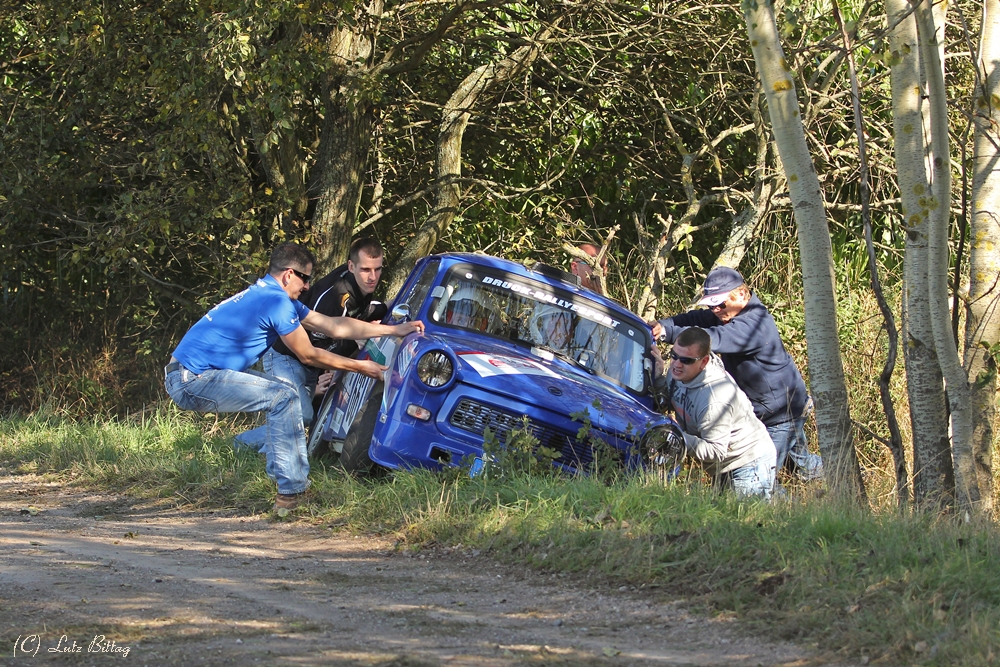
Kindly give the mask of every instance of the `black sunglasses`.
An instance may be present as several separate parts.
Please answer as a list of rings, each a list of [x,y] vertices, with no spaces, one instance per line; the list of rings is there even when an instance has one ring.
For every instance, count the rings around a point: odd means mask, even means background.
[[[680,356],[671,351],[669,354],[670,359],[675,361],[679,361],[685,365],[691,365],[699,361],[704,358],[704,356],[698,357],[688,357]]]
[[[286,270],[290,270],[301,280],[305,283],[309,283],[311,278],[311,274],[306,274],[295,269],[290,267],[286,267]]]

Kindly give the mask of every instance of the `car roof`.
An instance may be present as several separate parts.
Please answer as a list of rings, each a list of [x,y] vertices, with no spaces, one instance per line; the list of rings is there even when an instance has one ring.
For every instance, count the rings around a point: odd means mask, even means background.
[[[441,260],[441,270],[447,270],[457,264],[468,263],[499,270],[518,275],[546,284],[553,285],[572,293],[578,293],[593,301],[602,305],[628,319],[642,321],[638,315],[628,310],[616,301],[585,288],[576,283],[561,279],[550,272],[537,271],[527,267],[520,263],[497,257],[480,253],[460,252],[451,252],[432,255],[424,258],[421,263],[435,258]],[[573,277],[571,273],[566,276]]]

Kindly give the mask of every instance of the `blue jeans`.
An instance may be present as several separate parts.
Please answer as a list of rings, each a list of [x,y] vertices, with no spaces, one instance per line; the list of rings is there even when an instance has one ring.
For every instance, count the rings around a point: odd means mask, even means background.
[[[224,413],[229,412],[265,412],[267,417],[264,442],[267,475],[277,483],[278,493],[293,494],[305,491],[309,484],[308,476],[309,468],[298,390],[285,381],[254,371],[246,372],[210,369],[198,375],[182,367],[167,374],[165,384],[167,392],[180,408],[200,412]]]
[[[821,457],[808,451],[804,429],[805,417],[801,417],[779,424],[766,427],[775,445],[777,455],[776,462],[776,470],[780,470],[787,465],[803,482],[823,478],[823,467]]]
[[[758,496],[765,500],[770,500],[775,481],[775,455],[767,454],[745,465],[720,475],[718,482],[722,488],[732,488],[735,493],[740,496]]]
[[[313,393],[319,372],[302,364],[296,357],[279,353],[269,348],[262,357],[264,372],[269,376],[283,380],[296,387],[299,395],[303,426],[308,427],[313,419]],[[265,447],[267,426],[265,425],[240,433],[234,440],[234,446],[239,449],[252,448],[263,453]]]

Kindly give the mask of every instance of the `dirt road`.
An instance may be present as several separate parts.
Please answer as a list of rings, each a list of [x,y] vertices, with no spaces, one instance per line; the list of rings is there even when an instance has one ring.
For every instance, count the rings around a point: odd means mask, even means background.
[[[656,590],[596,589],[570,577],[530,572],[499,564],[484,554],[460,546],[409,555],[386,540],[353,537],[334,528],[281,522],[239,511],[201,512],[159,507],[142,501],[83,493],[32,477],[0,475],[0,664],[5,665],[290,665],[497,666],[520,665],[835,665],[801,647],[742,636],[731,621],[694,618],[678,603],[658,597]]]

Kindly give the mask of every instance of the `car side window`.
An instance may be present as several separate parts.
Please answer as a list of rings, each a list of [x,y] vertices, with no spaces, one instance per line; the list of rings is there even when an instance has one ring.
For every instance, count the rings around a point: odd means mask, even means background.
[[[426,265],[419,276],[403,299],[399,301],[397,305],[402,304],[407,305],[411,314],[411,318],[415,319],[426,297],[428,292],[438,273],[440,260],[431,260]]]

